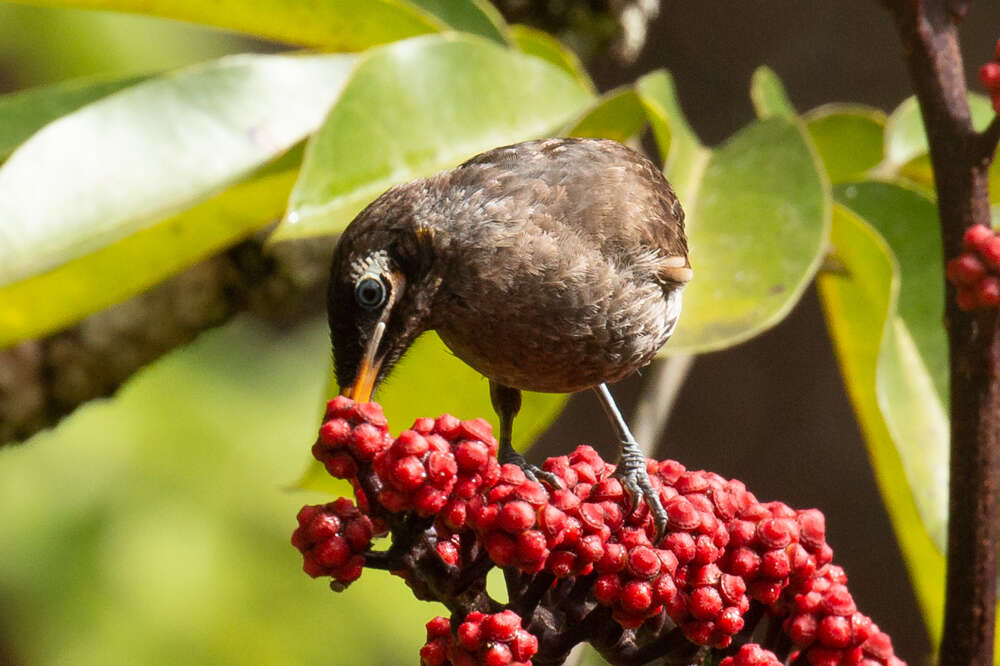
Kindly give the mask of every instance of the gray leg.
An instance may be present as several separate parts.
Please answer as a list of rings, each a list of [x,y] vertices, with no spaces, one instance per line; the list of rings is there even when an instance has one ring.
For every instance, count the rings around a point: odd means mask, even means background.
[[[632,434],[606,384],[602,383],[594,388],[599,400],[621,443],[620,457],[615,474],[631,498],[633,508],[637,505],[640,497],[644,498],[652,514],[656,531],[653,543],[658,543],[666,532],[668,517],[657,494],[652,487],[646,471],[646,459]]]
[[[516,451],[512,444],[512,431],[513,421],[521,406],[521,394],[520,390],[505,386],[490,380],[490,396],[493,407],[498,415],[500,423],[500,431],[498,459],[501,464],[512,463],[520,467],[529,478],[536,481],[542,481],[553,487],[561,487],[561,483],[558,477],[535,466],[527,463],[523,456]]]

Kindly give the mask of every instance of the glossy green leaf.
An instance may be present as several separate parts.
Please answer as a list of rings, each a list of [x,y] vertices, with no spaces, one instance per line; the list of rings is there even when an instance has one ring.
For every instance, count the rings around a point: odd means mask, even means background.
[[[276,233],[276,239],[338,232],[368,203],[392,185],[437,172],[491,147],[547,135],[581,113],[592,102],[592,95],[568,74],[544,61],[469,35],[448,35],[417,38],[375,50],[361,62],[321,128],[308,145],[301,176],[293,192],[288,213]]]
[[[333,50],[355,51],[413,36],[439,31],[448,27],[445,22],[406,0],[324,0],[320,2],[303,2],[299,0],[215,0],[211,2],[184,0],[15,0],[24,4],[140,13],[203,24],[246,33],[274,40],[300,45],[322,47]],[[430,5],[444,5],[442,1],[426,3]],[[455,2],[464,6],[468,2]]]
[[[582,86],[592,91],[596,90],[594,84],[582,63],[575,53],[556,38],[549,33],[524,25],[517,24],[510,27],[510,35],[517,47],[524,53],[543,59],[564,70],[576,78]]]
[[[912,397],[933,394],[926,377],[920,379],[921,365],[905,321],[896,312],[900,291],[899,267],[888,244],[864,219],[846,207],[836,205],[831,236],[836,261],[841,270],[822,272],[818,278],[819,292],[845,383],[867,443],[876,477],[890,514],[926,622],[932,635],[939,635],[943,601],[944,557],[928,531],[917,489],[912,486],[912,469],[922,455],[934,456],[934,451],[922,452],[902,448],[885,415],[885,406],[916,417],[921,424],[928,420],[913,413]],[[916,387],[901,387],[898,382],[919,381]],[[886,396],[900,404],[888,406],[884,400]]]
[[[581,117],[565,127],[561,134],[567,136],[611,139],[624,143],[637,136],[646,124],[646,115],[637,93],[632,87],[611,90],[604,95]]]
[[[833,184],[858,179],[883,161],[883,135],[886,119],[885,114],[876,109],[859,105],[829,104],[817,108],[807,113],[803,117],[814,146],[819,154],[829,179]]]
[[[351,55],[328,56],[234,56],[147,81],[89,105],[49,125],[16,150],[0,170],[0,286],[33,276],[105,247],[151,226],[157,220],[202,200],[275,158],[315,129],[349,75],[356,59]]]
[[[776,73],[765,65],[756,69],[752,75],[750,95],[758,118],[766,118],[772,116],[780,116],[792,118],[798,114],[790,101],[784,88]]]
[[[490,421],[497,433],[499,425],[490,402],[488,381],[450,351],[433,331],[420,337],[378,391],[375,398],[383,407],[393,434],[397,434],[411,425],[416,418],[424,416],[436,416],[447,412],[464,419],[482,417]],[[517,448],[524,450],[548,427],[564,406],[568,396],[562,394],[545,394],[524,392],[522,407],[514,423],[514,441]],[[303,487],[319,490],[330,490],[340,487],[331,485],[329,478],[322,466],[313,462],[300,483]],[[339,394],[339,387],[333,382],[328,394],[332,396]]]
[[[104,248],[41,274],[0,288],[0,349],[22,340],[35,338],[70,325],[88,315],[138,294],[173,274],[227,247],[281,217],[298,170],[293,168],[262,175],[236,185],[200,204]]]
[[[73,80],[31,90],[0,96],[0,162],[6,159],[16,147],[49,122],[118,91],[149,78],[141,75],[121,78]]]
[[[670,78],[663,72],[640,79],[638,88],[666,162],[665,173],[674,182],[687,214],[686,220],[694,278],[685,290],[683,314],[675,334],[664,350],[668,354],[697,353],[732,346],[778,323],[796,303],[818,267],[825,247],[830,221],[830,196],[812,150],[798,121],[779,114],[751,124],[713,152],[701,146],[681,114]]]

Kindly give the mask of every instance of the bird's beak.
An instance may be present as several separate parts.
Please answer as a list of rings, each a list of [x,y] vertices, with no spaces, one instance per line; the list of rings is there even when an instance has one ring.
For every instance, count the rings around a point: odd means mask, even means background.
[[[342,393],[357,402],[369,402],[382,364],[382,358],[378,356],[378,349],[387,324],[383,321],[379,321],[376,326],[370,339],[359,367],[353,385],[344,389]]]

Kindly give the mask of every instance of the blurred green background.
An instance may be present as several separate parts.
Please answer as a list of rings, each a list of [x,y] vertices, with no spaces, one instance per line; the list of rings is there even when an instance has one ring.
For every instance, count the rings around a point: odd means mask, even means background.
[[[299,506],[326,500],[322,495],[287,489],[302,474],[326,380],[327,335],[325,322],[316,320],[287,334],[266,329],[251,319],[241,318],[161,360],[136,376],[114,399],[84,406],[53,431],[38,436],[28,445],[0,450],[0,621],[3,664],[373,664],[412,663],[423,640],[423,623],[444,608],[416,601],[400,580],[378,571],[366,571],[359,583],[338,596],[301,572],[301,557],[288,542]],[[379,626],[391,627],[390,640],[357,641],[358,636],[377,637]]]
[[[288,332],[273,330],[249,318],[241,318],[146,368],[111,400],[94,402],[28,444],[0,450],[0,664],[337,664],[413,663],[424,638],[423,623],[444,607],[416,601],[398,578],[367,570],[359,584],[338,595],[301,572],[301,557],[288,542],[299,506],[329,500],[322,494],[290,490],[304,471],[326,385],[328,340],[325,321],[317,320]],[[84,75],[159,71],[234,52],[272,50],[267,44],[174,22],[98,12],[46,10],[0,3],[0,94]],[[380,626],[391,628],[390,640],[357,641],[357,636],[378,636]]]

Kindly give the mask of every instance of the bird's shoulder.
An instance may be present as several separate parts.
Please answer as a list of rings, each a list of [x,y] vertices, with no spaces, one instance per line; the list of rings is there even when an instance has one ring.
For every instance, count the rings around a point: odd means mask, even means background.
[[[587,242],[607,255],[621,255],[626,262],[640,257],[651,262],[654,272],[671,282],[685,282],[690,275],[684,226],[684,212],[678,198],[660,170],[643,155],[615,141],[595,139],[561,138],[532,141],[496,148],[476,156],[444,175],[444,186],[453,192],[456,199],[474,203],[480,215],[509,229],[520,229],[531,226],[566,240],[567,248]]]

